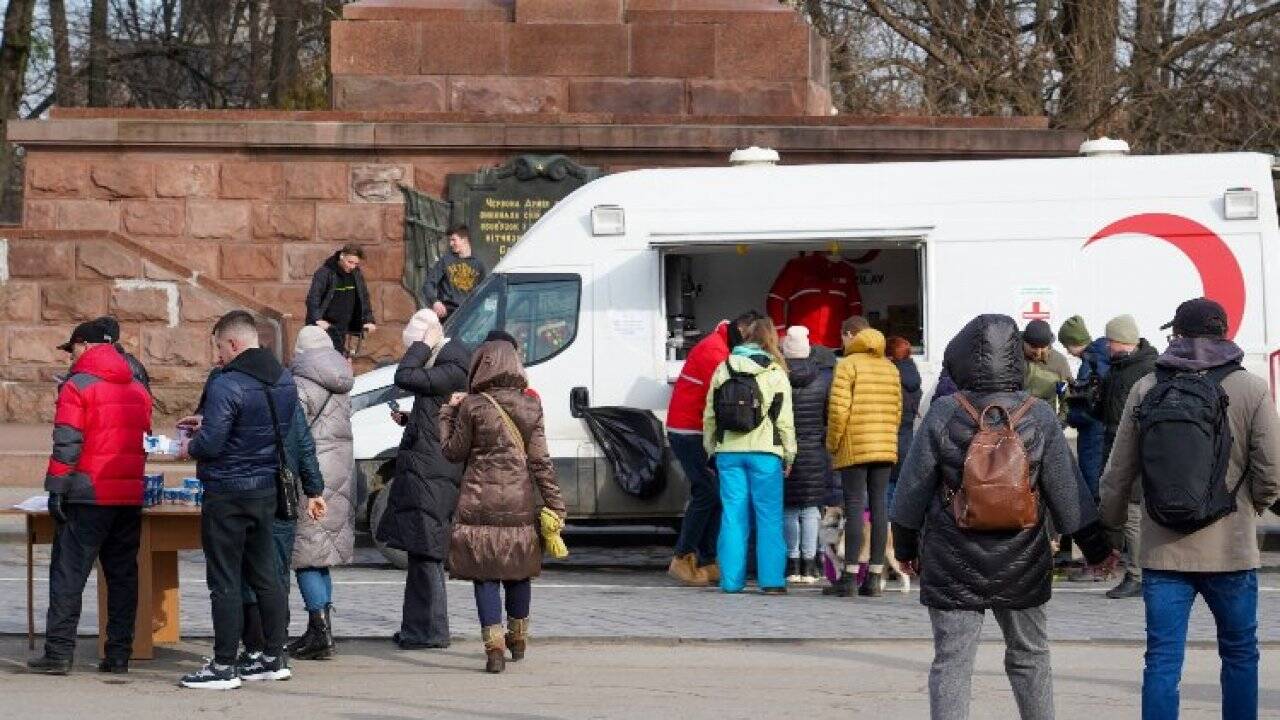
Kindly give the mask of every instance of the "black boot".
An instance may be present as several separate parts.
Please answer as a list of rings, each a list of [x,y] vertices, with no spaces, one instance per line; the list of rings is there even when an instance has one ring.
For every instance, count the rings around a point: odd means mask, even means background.
[[[882,574],[877,572],[868,572],[858,590],[859,596],[878,597],[882,595],[882,585],[881,580]]]
[[[841,597],[852,597],[854,593],[855,574],[846,571],[842,571],[841,575],[833,585],[823,589],[823,595]]]
[[[1143,593],[1142,581],[1130,574],[1126,573],[1123,579],[1117,586],[1106,593],[1106,597],[1113,599],[1124,599],[1128,598],[1141,597]]]
[[[791,583],[801,582],[800,560],[797,558],[788,558],[786,569],[786,582]]]
[[[297,658],[300,650],[310,646],[314,641],[314,637],[316,630],[316,624],[312,621],[313,614],[309,614],[308,625],[303,635],[293,641],[286,646],[286,651],[290,657]]]
[[[42,656],[28,660],[27,665],[28,670],[33,673],[51,675],[68,675],[71,669],[71,660],[53,657],[47,654]]]
[[[324,617],[324,639],[330,649],[329,656],[336,654],[336,642],[334,638],[331,617],[332,605],[330,604],[325,606],[323,613]]]
[[[308,633],[303,639],[310,638],[308,643],[290,651],[290,657],[302,660],[318,660],[327,659],[333,655],[333,643],[331,633],[326,618],[327,611],[310,611],[308,622],[309,626]]]
[[[801,569],[800,573],[803,578],[803,582],[807,584],[812,584],[817,582],[819,577],[817,566],[816,558],[804,558],[801,563]]]

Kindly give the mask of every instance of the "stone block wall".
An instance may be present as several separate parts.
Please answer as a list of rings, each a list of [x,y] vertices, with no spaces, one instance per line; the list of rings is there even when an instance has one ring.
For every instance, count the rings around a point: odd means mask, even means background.
[[[214,358],[209,334],[214,321],[227,311],[241,307],[259,316],[266,345],[280,347],[288,329],[280,315],[225,286],[188,272],[183,266],[111,231],[29,232],[20,229],[0,240],[0,327],[0,421],[45,422],[52,421],[57,375],[67,372],[70,355],[59,349],[78,323],[109,313],[120,319],[123,345],[147,365],[152,380],[157,428],[193,411]]]
[[[345,6],[343,20],[332,24],[334,99],[336,109],[513,114],[583,113],[669,117],[826,115],[831,107],[826,43],[798,12],[769,0],[366,0]]]

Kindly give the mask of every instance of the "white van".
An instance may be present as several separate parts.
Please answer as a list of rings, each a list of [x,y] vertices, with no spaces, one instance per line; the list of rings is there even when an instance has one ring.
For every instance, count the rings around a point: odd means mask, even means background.
[[[1005,312],[1021,322],[1043,317],[1055,327],[1074,313],[1082,315],[1096,335],[1114,314],[1132,313],[1149,342],[1161,349],[1167,342],[1160,328],[1182,300],[1207,294],[1225,305],[1249,370],[1272,376],[1280,343],[1280,241],[1269,155],[1242,154],[1090,157],[1051,159],[644,170],[608,176],[582,187],[553,208],[510,250],[490,277],[448,323],[448,336],[476,345],[496,326],[520,338],[530,379],[545,405],[547,438],[572,517],[588,519],[675,519],[683,510],[687,490],[678,472],[664,493],[646,501],[620,491],[575,405],[642,407],[663,417],[686,350],[720,321],[750,308],[763,309],[772,283],[786,262],[801,252],[830,253],[858,265],[864,314],[913,342],[928,395],[938,375],[944,346],[963,324],[979,313]],[[390,366],[358,377],[354,394],[356,455],[368,480],[388,475],[401,432],[388,418],[385,401],[404,395],[392,386]]]

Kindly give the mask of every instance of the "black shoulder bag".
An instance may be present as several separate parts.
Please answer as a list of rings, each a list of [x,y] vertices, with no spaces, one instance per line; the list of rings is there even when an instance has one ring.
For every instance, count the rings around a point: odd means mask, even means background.
[[[277,519],[285,521],[296,521],[299,515],[300,493],[298,478],[287,463],[283,440],[280,435],[277,414],[270,392],[270,386],[263,382],[263,386],[272,422],[272,429],[275,440],[276,453],[279,467],[276,476],[276,506],[275,515]]]

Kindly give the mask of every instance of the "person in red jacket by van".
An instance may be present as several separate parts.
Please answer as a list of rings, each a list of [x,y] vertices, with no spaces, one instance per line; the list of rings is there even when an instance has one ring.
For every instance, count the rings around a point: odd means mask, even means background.
[[[100,672],[127,673],[133,643],[138,587],[137,553],[139,549],[145,461],[142,438],[151,430],[152,398],[144,386],[134,379],[128,363],[116,348],[107,324],[96,321],[80,324],[61,348],[72,355],[71,375],[59,386],[53,432],[53,443],[45,483],[56,528],[50,564],[49,602],[44,655],[27,662],[31,672],[66,675],[71,667],[85,583],[95,561],[100,561],[107,586],[107,637]]]
[[[731,348],[742,342],[743,336],[752,323],[764,316],[755,311],[748,311],[731,321],[722,321],[713,332],[693,347],[675,384],[668,410],[667,425],[669,443],[688,480],[690,495],[668,574],[686,585],[701,586],[719,582],[719,569],[715,562],[721,511],[717,479],[710,469],[703,443],[703,415],[711,378],[718,367],[728,359]]]

